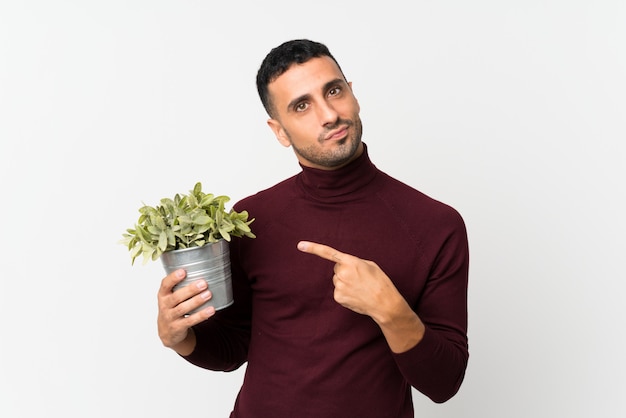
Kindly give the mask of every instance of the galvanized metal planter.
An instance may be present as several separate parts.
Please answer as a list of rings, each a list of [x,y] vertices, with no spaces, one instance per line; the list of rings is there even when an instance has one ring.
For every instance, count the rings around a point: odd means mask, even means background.
[[[159,256],[164,268],[168,274],[178,269],[182,268],[186,270],[187,274],[185,279],[174,287],[174,291],[181,287],[186,286],[199,279],[205,279],[213,296],[206,303],[190,312],[189,315],[212,305],[217,311],[233,304],[231,271],[229,251],[229,243],[223,239],[219,241],[199,247],[168,251]]]

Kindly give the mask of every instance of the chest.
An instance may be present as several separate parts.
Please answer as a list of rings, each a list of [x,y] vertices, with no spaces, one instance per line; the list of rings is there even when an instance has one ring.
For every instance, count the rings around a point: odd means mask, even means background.
[[[324,205],[307,202],[294,202],[288,211],[276,219],[258,218],[254,221],[263,226],[256,239],[248,241],[242,256],[242,261],[253,291],[255,303],[260,304],[274,303],[295,305],[302,309],[317,309],[332,300],[333,285],[332,280],[334,263],[316,256],[300,252],[297,248],[298,241],[306,240],[328,245],[342,252],[376,262],[391,279],[410,304],[416,302],[426,281],[430,261],[424,258],[419,246],[420,238],[415,236],[417,229],[409,226],[419,220],[398,219],[393,212],[386,208],[377,208],[370,200],[343,205]]]

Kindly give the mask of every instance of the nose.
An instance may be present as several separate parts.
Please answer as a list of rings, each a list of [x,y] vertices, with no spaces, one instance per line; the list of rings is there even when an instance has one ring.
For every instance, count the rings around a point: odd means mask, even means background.
[[[338,113],[332,105],[332,104],[326,101],[322,101],[318,108],[318,115],[320,122],[322,126],[332,125],[336,123],[339,118]]]

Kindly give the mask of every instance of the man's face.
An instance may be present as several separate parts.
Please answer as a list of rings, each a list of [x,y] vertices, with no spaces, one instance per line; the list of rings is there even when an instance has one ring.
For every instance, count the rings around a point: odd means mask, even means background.
[[[287,147],[292,146],[300,163],[305,166],[322,169],[334,169],[345,165],[360,155],[363,149],[361,142],[362,127],[359,115],[360,107],[352,92],[351,83],[347,83],[335,62],[329,57],[312,58],[304,64],[294,64],[284,73],[267,86],[274,106],[274,116],[268,122],[280,143]]]

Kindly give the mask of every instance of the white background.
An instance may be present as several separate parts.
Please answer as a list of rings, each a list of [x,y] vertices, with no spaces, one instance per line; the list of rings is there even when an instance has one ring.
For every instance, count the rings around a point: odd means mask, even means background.
[[[127,250],[118,243],[122,232],[136,222],[138,206],[190,189],[199,180],[207,192],[229,195],[235,201],[299,171],[293,152],[280,146],[269,130],[255,87],[256,70],[268,50],[288,39],[307,37],[327,44],[351,81],[362,108],[365,140],[375,164],[395,177],[458,209],[467,221],[471,250],[469,305],[470,362],[464,384],[455,398],[440,406],[415,393],[416,417],[626,417],[624,270],[625,233],[626,3],[620,0],[430,1],[242,1],[232,2],[140,0],[86,1],[0,1],[0,253],[3,276],[0,292],[0,417],[227,417],[244,372],[212,373],[191,366],[161,345],[156,333],[156,291],[163,273],[159,263],[131,266]]]

